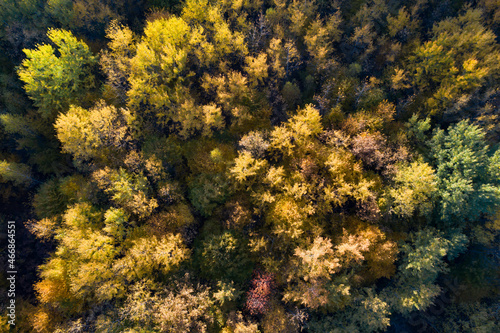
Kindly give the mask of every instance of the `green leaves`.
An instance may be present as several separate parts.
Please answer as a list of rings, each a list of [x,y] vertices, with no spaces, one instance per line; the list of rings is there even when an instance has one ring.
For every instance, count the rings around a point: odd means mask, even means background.
[[[219,235],[211,235],[205,239],[196,253],[196,260],[198,260],[202,274],[208,278],[214,280],[221,280],[227,282],[241,283],[250,277],[253,266],[251,261],[245,248],[246,246],[244,241],[231,232],[225,232]]]
[[[499,192],[500,180],[495,173],[497,169],[498,151],[492,157],[488,157],[488,147],[485,143],[485,133],[477,126],[471,124],[467,121],[463,121],[449,129],[447,135],[442,129],[435,132],[430,144],[434,164],[436,168],[437,183],[440,200],[438,208],[438,217],[445,225],[462,227],[470,223],[474,223],[479,216],[484,213],[492,213],[500,200]]]
[[[441,289],[435,282],[439,274],[448,271],[447,264],[443,261],[446,255],[450,261],[465,250],[467,245],[467,240],[466,236],[458,232],[451,232],[446,236],[441,232],[431,229],[423,229],[411,234],[409,240],[401,245],[403,256],[398,273],[396,277],[395,286],[384,289],[385,296],[392,305],[393,309],[405,315],[413,311],[418,310],[422,311],[429,307],[433,302],[434,298],[440,293]]]
[[[16,185],[20,185],[22,184],[29,185],[33,180],[31,176],[31,171],[29,166],[21,163],[9,162],[4,160],[0,160],[0,182],[12,181]]]
[[[92,66],[96,64],[96,60],[86,44],[77,40],[70,31],[52,29],[48,31],[47,36],[56,47],[48,44],[40,45],[34,50],[24,50],[27,58],[22,63],[18,70],[18,74],[28,95],[34,102],[42,116],[50,120],[54,118],[58,112],[65,112],[69,105],[77,102],[81,103],[83,97],[95,86],[94,77],[92,73]]]

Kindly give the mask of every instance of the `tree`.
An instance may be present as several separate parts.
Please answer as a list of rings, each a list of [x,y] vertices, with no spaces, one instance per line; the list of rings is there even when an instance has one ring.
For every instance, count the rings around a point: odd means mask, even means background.
[[[128,93],[128,105],[136,111],[141,105],[146,105],[148,110],[154,114],[160,124],[167,125],[171,121],[180,125],[179,132],[185,138],[201,130],[206,135],[210,134],[212,128],[219,129],[224,126],[220,108],[213,104],[199,105],[190,94],[188,86],[192,79],[191,66],[195,67],[200,66],[192,63],[193,58],[198,59],[201,63],[213,56],[214,50],[213,45],[208,42],[202,28],[197,26],[192,28],[183,18],[174,17],[169,19],[160,19],[147,23],[145,30],[145,35],[141,42],[137,44],[135,56],[131,60],[131,72],[129,77],[130,89]]]
[[[488,147],[485,143],[485,133],[478,126],[471,124],[467,121],[462,121],[449,129],[447,134],[442,130],[436,130],[430,143],[431,147],[432,164],[436,166],[436,173],[439,201],[437,208],[437,217],[444,228],[455,227],[461,228],[475,222],[481,214],[492,214],[500,199],[500,185],[497,171],[498,165],[498,152],[489,157]]]
[[[435,283],[438,276],[441,273],[447,272],[447,265],[444,261],[445,255],[448,260],[452,260],[465,250],[467,243],[467,237],[461,233],[455,232],[446,236],[441,232],[427,228],[410,234],[409,241],[402,244],[401,249],[403,254],[403,258],[398,271],[394,285],[385,289],[383,293],[392,309],[405,315],[417,310],[422,311],[428,308],[432,304],[435,297],[439,295],[441,288]]]
[[[323,129],[321,122],[321,117],[317,109],[316,109],[310,104],[304,108],[298,110],[297,114],[292,117],[287,123],[279,127],[276,127],[271,133],[271,148],[276,149],[287,155],[291,155],[295,153],[295,147],[299,147],[299,151],[307,147],[311,139],[318,135]]]
[[[252,315],[263,314],[269,311],[270,303],[270,299],[272,295],[274,286],[273,279],[273,275],[260,272],[255,272],[255,276],[251,281],[251,287],[247,294],[247,299],[245,305],[246,310]]]
[[[114,269],[119,269],[120,274],[130,281],[153,277],[158,272],[167,275],[175,271],[181,263],[189,258],[190,252],[185,246],[180,234],[168,234],[159,238],[155,236],[151,237],[144,237],[134,240],[132,245],[128,250],[126,256],[119,262],[124,265],[122,269],[118,268],[122,265],[116,265]]]
[[[251,153],[247,151],[242,151],[235,160],[235,165],[229,170],[237,182],[244,184],[248,186],[257,178],[256,176],[260,175],[264,171],[268,164],[266,160],[253,158]]]
[[[222,172],[217,174],[202,174],[195,178],[189,184],[189,198],[194,207],[204,216],[208,216],[212,215],[214,209],[220,204],[224,203],[229,194],[229,183]]]
[[[80,103],[95,85],[92,70],[97,61],[86,44],[77,40],[69,31],[53,29],[48,31],[47,35],[56,48],[49,44],[40,45],[34,50],[24,50],[26,56],[18,70],[19,76],[29,97],[33,100],[43,118],[51,120],[60,112],[65,112],[71,104]]]
[[[47,4],[47,11],[54,21],[59,22],[64,28],[72,31],[80,35],[85,35],[88,39],[93,40],[98,39],[103,37],[106,25],[113,20],[123,19],[119,13],[122,6],[130,5],[127,0],[124,4],[118,4],[107,0],[103,1],[89,0],[49,0]]]
[[[246,250],[246,245],[243,239],[237,238],[233,232],[226,231],[219,235],[211,235],[204,239],[202,244],[195,254],[196,258],[199,262],[201,273],[209,279],[216,280],[239,283],[243,282],[250,277],[252,269],[252,263]]]
[[[434,197],[437,190],[437,183],[434,171],[427,163],[417,161],[406,165],[403,164],[398,167],[394,178],[395,186],[389,190],[389,194],[391,202],[391,211],[395,214],[399,216],[410,218],[416,215],[428,216],[432,212]]]
[[[29,166],[21,163],[9,162],[4,160],[0,160],[0,173],[1,179],[0,177],[1,182],[12,181],[15,185],[19,185],[24,184],[29,185],[33,181],[30,170]]]
[[[67,113],[59,115],[55,123],[58,138],[62,144],[63,151],[70,153],[78,160],[83,160],[94,159],[100,161],[110,160],[111,163],[115,163],[116,155],[121,154],[129,148],[132,140],[131,131],[135,118],[127,109],[118,109],[113,106],[106,105],[102,100],[94,108],[87,110],[80,107],[71,106]]]
[[[388,328],[390,321],[390,312],[389,305],[384,301],[370,289],[366,289],[358,298],[355,304],[349,306],[341,312],[338,312],[333,315],[328,315],[320,317],[316,317],[309,321],[307,325],[308,330],[312,332],[340,332],[344,333],[351,332],[378,332]]]
[[[142,330],[165,332],[173,333],[176,332],[188,332],[205,333],[214,323],[214,318],[212,312],[214,302],[210,295],[210,289],[204,286],[195,286],[191,283],[187,281],[183,281],[175,286],[161,289],[150,280],[141,280],[135,284],[120,310],[121,317],[126,320],[122,329],[127,327]]]
[[[264,133],[255,131],[257,132],[251,132],[244,135],[239,142],[239,146],[241,146],[244,151],[250,152],[253,158],[262,158],[269,147],[269,143],[266,139]]]
[[[495,39],[495,34],[482,25],[482,12],[478,9],[470,9],[461,16],[444,20],[433,26],[433,39],[416,48],[413,55],[409,59],[409,66],[412,72],[413,84],[426,98],[426,112],[435,115],[442,115],[456,101],[461,98],[467,98],[488,81],[497,76],[500,69],[498,60],[500,56]]]
[[[246,68],[256,77],[247,77],[240,72],[231,70],[219,76],[214,76],[205,74],[203,78],[202,86],[207,93],[216,96],[216,102],[220,106],[222,111],[231,116],[231,128],[237,133],[244,133],[250,130],[254,130],[269,127],[268,120],[270,112],[268,103],[263,94],[256,86],[257,82],[262,79],[267,74],[267,70],[258,68],[258,63],[265,62],[265,54],[261,54],[257,59],[251,58],[247,58],[251,66]]]
[[[94,172],[93,176],[99,187],[107,193],[111,195],[112,200],[119,205],[124,208],[130,213],[134,214],[142,219],[147,217],[158,207],[158,203],[156,199],[150,197],[151,189],[148,181],[142,172],[138,174],[129,173],[122,168],[116,171],[107,167]]]
[[[102,51],[100,58],[100,66],[107,76],[106,88],[112,91],[117,98],[119,102],[125,104],[127,96],[127,92],[130,88],[129,77],[131,73],[131,60],[135,54],[136,50],[136,37],[131,30],[127,27],[119,25],[117,21],[112,21],[106,30],[106,37],[111,40],[107,45],[109,49]]]
[[[319,75],[325,75],[325,71],[331,71],[334,67],[335,63],[332,59],[332,49],[333,51],[332,43],[340,41],[341,31],[339,27],[342,21],[339,10],[337,12],[330,16],[327,22],[322,22],[319,17],[310,24],[304,37],[304,40],[308,51],[312,58],[311,64]]]

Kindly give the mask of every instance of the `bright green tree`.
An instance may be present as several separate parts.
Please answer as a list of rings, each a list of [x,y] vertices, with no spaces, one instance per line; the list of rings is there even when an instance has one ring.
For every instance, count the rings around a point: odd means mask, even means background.
[[[19,76],[29,97],[34,101],[34,102],[43,118],[52,119],[60,112],[65,112],[70,104],[81,103],[85,96],[95,85],[92,68],[96,63],[96,59],[86,44],[78,40],[70,31],[52,29],[46,34],[55,47],[50,44],[39,45],[35,50],[24,50],[26,56],[18,70]]]

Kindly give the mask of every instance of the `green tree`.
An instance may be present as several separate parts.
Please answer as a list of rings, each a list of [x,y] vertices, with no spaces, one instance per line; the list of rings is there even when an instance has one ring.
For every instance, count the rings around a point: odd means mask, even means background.
[[[500,202],[500,185],[498,175],[498,151],[490,157],[489,148],[486,144],[484,131],[477,126],[465,121],[461,122],[449,128],[447,133],[443,130],[436,130],[430,143],[431,147],[432,164],[436,166],[436,173],[439,201],[437,209],[438,217],[444,228],[453,227],[463,227],[475,223],[481,214],[492,214]]]
[[[336,315],[317,316],[307,323],[307,328],[312,332],[337,332],[341,333],[354,332],[379,332],[388,328],[390,321],[390,308],[388,303],[370,289],[366,289],[359,297],[358,301],[354,304],[335,314]]]
[[[199,263],[202,274],[212,280],[218,281],[219,280],[230,282],[241,283],[250,277],[253,267],[252,263],[246,250],[246,245],[244,240],[237,237],[233,232],[227,231],[219,235],[209,235],[203,242],[195,255]]]
[[[402,244],[401,248],[403,255],[395,281],[393,286],[387,288],[383,291],[384,295],[393,310],[406,315],[413,311],[422,311],[428,308],[432,304],[435,297],[439,295],[441,291],[440,286],[436,284],[436,280],[439,274],[447,272],[448,268],[444,260],[445,255],[448,260],[452,260],[465,250],[468,241],[466,236],[457,232],[453,232],[446,236],[441,232],[431,229],[423,229],[410,234],[409,240]]]
[[[4,160],[0,160],[0,173],[1,179],[0,177],[1,182],[12,181],[15,185],[19,185],[23,184],[28,185],[33,181],[30,170],[29,166],[21,163],[9,162]]]
[[[81,103],[89,92],[95,85],[92,69],[97,61],[86,44],[80,41],[68,31],[52,29],[46,34],[56,48],[49,44],[40,45],[34,50],[24,50],[26,56],[18,70],[19,76],[29,97],[34,101],[42,117],[52,120],[60,112],[65,112],[70,104]]]

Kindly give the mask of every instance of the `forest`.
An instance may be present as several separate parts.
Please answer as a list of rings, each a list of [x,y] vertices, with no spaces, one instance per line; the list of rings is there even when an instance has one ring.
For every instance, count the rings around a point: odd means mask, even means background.
[[[355,333],[388,332],[413,333],[500,333],[500,0],[0,0],[0,332],[71,333],[185,333]]]

